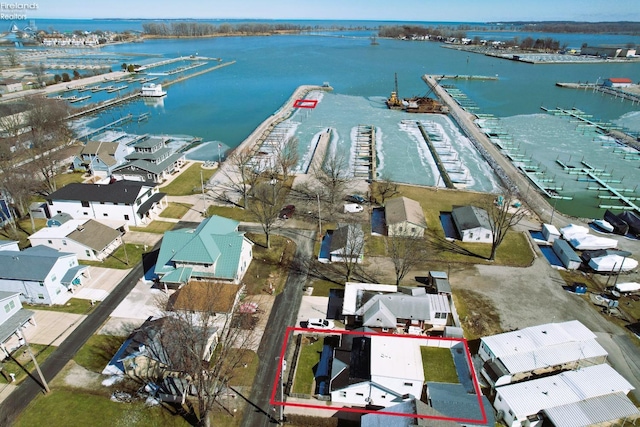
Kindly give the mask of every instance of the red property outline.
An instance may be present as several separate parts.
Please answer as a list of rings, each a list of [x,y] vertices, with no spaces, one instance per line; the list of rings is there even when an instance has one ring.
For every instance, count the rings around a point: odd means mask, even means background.
[[[283,364],[279,363],[274,380],[271,393],[270,404],[276,406],[309,408],[326,410],[359,413],[366,414],[373,413],[381,415],[398,416],[458,422],[461,423],[486,424],[487,417],[484,405],[482,401],[482,396],[466,338],[465,339],[442,337],[429,337],[413,335],[404,335],[384,334],[372,332],[367,332],[340,330],[319,330],[295,327],[287,327],[280,354],[280,361],[284,360],[284,357],[290,337],[295,331],[313,333],[320,333],[326,335],[347,334],[363,336],[374,336],[378,335],[400,339],[430,339],[448,341],[455,341],[463,344],[472,376],[475,393],[477,397],[479,407],[483,418],[479,420],[452,417],[411,414],[405,414],[381,410],[375,411],[349,407],[332,407],[324,405],[316,405],[297,403],[289,403],[276,400],[277,391],[282,373]]]
[[[311,109],[315,108],[318,102],[318,100],[308,99],[298,99],[294,102],[293,107],[296,108],[307,108]]]

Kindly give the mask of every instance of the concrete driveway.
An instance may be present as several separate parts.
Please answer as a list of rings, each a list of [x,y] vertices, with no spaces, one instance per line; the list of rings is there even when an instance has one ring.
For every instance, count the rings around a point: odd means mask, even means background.
[[[30,343],[45,345],[59,346],[73,331],[77,325],[81,323],[87,316],[83,315],[57,312],[44,310],[33,310],[35,313],[34,318],[36,323],[35,327],[29,327],[24,330],[27,340]],[[89,308],[89,302],[86,307]]]
[[[303,296],[296,322],[296,327],[299,327],[301,322],[306,322],[310,318],[326,318],[329,298],[327,297],[307,296]]]

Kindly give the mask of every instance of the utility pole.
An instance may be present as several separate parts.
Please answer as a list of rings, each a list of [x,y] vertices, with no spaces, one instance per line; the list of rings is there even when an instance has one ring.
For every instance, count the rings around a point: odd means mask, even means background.
[[[206,216],[207,212],[204,187],[203,175],[203,171],[201,169],[200,173],[201,177],[201,188],[202,194],[203,210],[202,212],[203,216]]]
[[[322,236],[322,230],[321,217],[320,204],[320,200],[319,193],[317,193],[318,212],[319,230],[319,234],[321,238]]]
[[[27,341],[25,336],[20,332],[19,342],[21,345],[25,345],[26,349],[30,356],[32,360],[40,378],[41,384],[44,388],[45,394],[50,392],[48,384],[41,370],[36,358],[33,353]]]

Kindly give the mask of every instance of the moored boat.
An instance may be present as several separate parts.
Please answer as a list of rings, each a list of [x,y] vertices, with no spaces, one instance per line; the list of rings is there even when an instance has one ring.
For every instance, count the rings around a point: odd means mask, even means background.
[[[160,97],[165,96],[167,92],[162,90],[161,84],[147,83],[142,86],[141,92],[141,96],[146,97]]]

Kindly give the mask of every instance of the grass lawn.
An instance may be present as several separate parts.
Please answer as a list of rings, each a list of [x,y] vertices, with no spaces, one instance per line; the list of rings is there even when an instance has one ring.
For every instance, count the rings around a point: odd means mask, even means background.
[[[295,251],[295,244],[291,241],[281,236],[271,236],[271,249],[264,248],[265,242],[264,234],[246,233],[246,237],[256,244],[253,247],[253,260],[245,276],[244,281],[247,285],[247,293],[251,295],[257,295],[269,289],[269,284],[273,285],[276,294],[282,290],[288,274],[288,268]]]
[[[425,378],[425,382],[434,382],[459,383],[459,381],[452,354],[450,348],[444,348],[421,346],[420,348],[422,359]]]
[[[23,307],[28,309],[35,310],[42,310],[60,312],[85,315],[90,313],[100,302],[96,301],[92,307],[89,301],[84,299],[72,298],[67,303],[58,305],[50,305],[52,306],[45,305],[31,304],[23,303]]]
[[[156,221],[151,221],[151,223],[144,227],[130,227],[130,230],[133,231],[145,232],[159,234],[164,234],[164,232],[171,230],[176,224],[172,222],[162,221]]]
[[[201,167],[202,163],[194,163],[186,169],[181,172],[172,182],[165,186],[160,187],[160,191],[171,196],[181,196],[202,193],[201,184],[203,179],[205,183],[216,171],[216,169],[204,169]]]
[[[207,216],[217,215],[233,219],[239,221],[252,222],[256,221],[252,214],[248,211],[239,207],[220,206],[212,205],[207,208]]]
[[[71,173],[65,173],[56,175],[54,179],[56,183],[57,188],[59,189],[71,183],[82,183],[85,178],[85,173],[81,172],[75,172]]]
[[[122,246],[118,248],[115,252],[108,257],[103,262],[95,261],[79,261],[83,265],[87,265],[106,268],[123,269],[129,269],[136,265],[142,258],[142,254],[145,253],[144,245],[128,243],[126,245],[126,249]]]
[[[300,394],[313,394],[312,386],[314,378],[313,367],[319,362],[320,356],[324,342],[322,338],[318,339],[314,342],[309,343],[309,337],[303,337],[302,340],[301,347],[296,367],[295,379],[294,380],[292,392]]]
[[[365,236],[365,242],[366,240],[365,249],[365,257],[370,256],[387,256],[386,245],[384,237],[380,236],[371,236],[370,234]]]
[[[167,208],[164,209],[160,215],[160,217],[178,219],[182,218],[189,210],[193,205],[189,204],[181,203],[170,202]]]
[[[313,287],[312,296],[317,296],[328,297],[330,289],[344,289],[344,287],[331,281],[316,279],[311,282],[309,286]]]
[[[13,384],[18,385],[28,376],[26,371],[31,372],[35,368],[31,357],[24,346],[23,346],[12,353],[12,358],[4,360],[2,363],[4,367],[3,370],[8,376],[11,373],[15,374],[16,382]],[[37,344],[28,344],[32,352],[39,364],[42,364],[53,352],[56,348],[56,347]],[[3,375],[0,375],[0,384],[4,384],[11,383]]]
[[[253,351],[245,349],[238,349],[237,351],[243,352],[242,363],[233,370],[233,375],[228,384],[233,387],[244,386],[250,387],[253,383],[257,370],[259,362],[258,355]],[[246,363],[247,367],[245,368],[243,363]]]
[[[158,406],[152,407],[145,405],[144,401],[138,400],[132,403],[111,402],[108,396],[109,391],[98,391],[92,392],[87,390],[77,391],[65,388],[57,388],[47,395],[39,395],[20,416],[14,425],[18,427],[35,426],[66,426],[70,425],[85,426],[129,426],[144,427],[167,426],[190,426],[183,418],[172,413],[164,406]]]
[[[111,359],[115,354],[123,342],[125,341],[126,337],[122,337],[109,335],[92,335],[79,351],[74,355],[73,360],[81,366],[93,372],[101,373]]]
[[[474,340],[485,336],[492,335],[504,332],[501,327],[500,322],[500,316],[493,302],[478,292],[472,290],[458,289],[453,295],[454,303],[463,327],[465,339]]]
[[[10,226],[0,228],[0,238],[7,240],[14,240],[19,242],[19,247],[24,248],[30,245],[28,238],[34,232],[32,226],[30,218],[19,220],[15,232]],[[45,227],[47,220],[45,219],[34,219],[35,231],[37,231]]]

